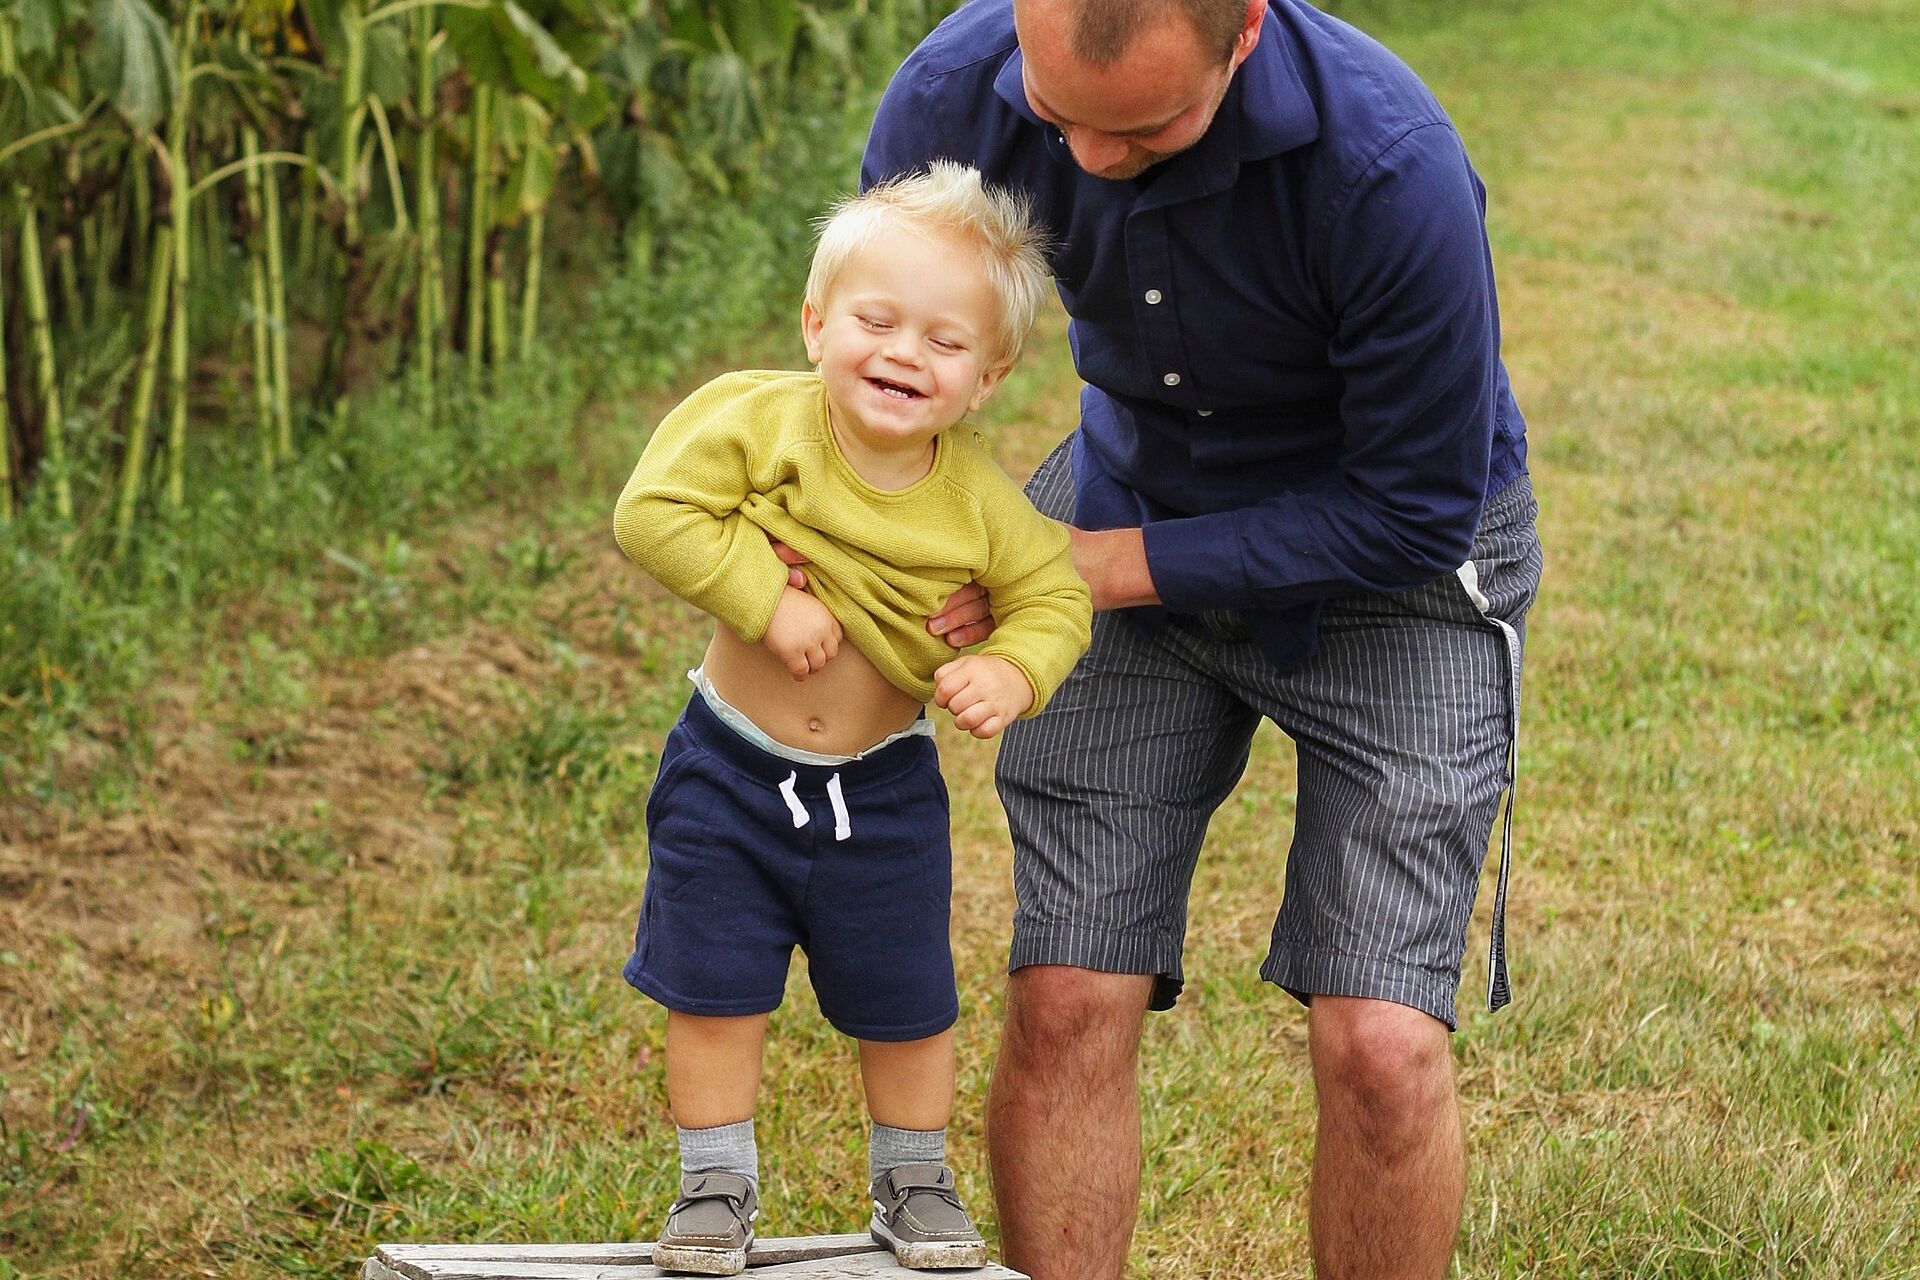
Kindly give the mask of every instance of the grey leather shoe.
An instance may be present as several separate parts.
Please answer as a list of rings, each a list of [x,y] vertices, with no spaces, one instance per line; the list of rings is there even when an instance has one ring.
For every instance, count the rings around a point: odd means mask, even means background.
[[[743,1176],[717,1170],[683,1175],[680,1195],[671,1207],[667,1224],[652,1253],[654,1265],[661,1270],[724,1276],[738,1275],[745,1267],[747,1252],[753,1238],[753,1223],[758,1214],[757,1197],[753,1184]]]
[[[911,1164],[897,1167],[875,1179],[870,1188],[874,1209],[869,1231],[875,1241],[891,1249],[900,1265],[910,1269],[958,1269],[984,1266],[988,1261],[985,1243],[972,1223],[958,1195],[952,1170],[942,1164]]]

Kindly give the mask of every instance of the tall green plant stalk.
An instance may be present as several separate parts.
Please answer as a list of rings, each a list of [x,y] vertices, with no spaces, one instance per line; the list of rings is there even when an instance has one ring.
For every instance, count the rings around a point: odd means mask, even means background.
[[[308,128],[305,132],[302,149],[309,162],[300,170],[299,204],[296,222],[295,269],[303,278],[312,272],[317,251],[317,225],[319,194],[319,145],[316,131]]]
[[[38,231],[38,216],[29,187],[17,183],[14,193],[19,215],[19,267],[35,359],[35,391],[43,410],[43,443],[45,464],[52,470],[56,513],[63,519],[71,519],[73,512],[71,484],[65,465],[64,428],[48,302]]]
[[[247,253],[253,347],[253,376],[259,433],[260,462],[263,472],[271,470],[277,453],[273,412],[273,377],[269,338],[269,313],[261,170],[257,163],[249,163],[244,174],[245,204],[249,226]],[[242,149],[245,160],[255,162],[260,152],[258,133],[250,126],[242,128]]]
[[[476,84],[470,109],[472,149],[467,237],[467,262],[465,334],[466,384],[469,391],[477,391],[480,387],[486,302],[485,266],[487,233],[491,220],[490,180],[492,140],[492,90],[487,84]]]
[[[497,370],[507,364],[510,354],[508,346],[507,290],[505,276],[504,232],[497,228],[489,232],[487,250],[487,313],[488,363]]]
[[[142,279],[147,263],[142,259],[152,238],[152,161],[147,134],[138,134],[135,139],[131,155],[133,183],[134,220],[130,250],[130,282]]]
[[[322,394],[331,393],[330,417],[335,430],[345,425],[347,410],[348,363],[351,353],[351,292],[361,253],[360,192],[358,183],[360,114],[365,98],[366,26],[359,0],[346,0],[338,12],[345,40],[339,88],[340,129],[335,160],[342,211],[339,238],[339,256],[335,264],[331,318],[320,386]]]
[[[520,319],[519,356],[524,360],[531,354],[537,327],[537,316],[541,279],[544,221],[544,207],[529,214],[524,284]]]
[[[124,192],[116,191],[103,201],[87,224],[89,233],[84,248],[89,258],[89,314],[97,318],[107,314],[111,293],[111,267],[123,243],[124,219],[121,215],[125,200]]]
[[[284,241],[281,228],[280,183],[275,173],[263,174],[266,259],[267,264],[275,429],[278,458],[284,461],[293,456],[289,381],[288,324],[284,262]]]
[[[439,245],[439,208],[434,176],[437,117],[432,66],[433,58],[434,8],[430,5],[416,13],[415,30],[417,47],[416,106],[420,121],[416,161],[416,207],[419,241],[419,270],[415,301],[415,373],[419,401],[431,413],[434,402],[435,362],[438,341]]]
[[[189,289],[191,277],[192,205],[186,150],[187,124],[191,110],[192,37],[197,25],[198,0],[188,0],[178,38],[177,92],[168,120],[167,139],[169,178],[168,206],[172,231],[171,312],[169,359],[169,406],[166,500],[176,509],[184,505],[185,485],[184,473],[188,410],[189,320]]]
[[[6,295],[3,269],[4,253],[0,251],[0,522],[11,521],[13,514],[13,501],[11,460],[12,450],[9,402],[7,391],[6,308]]]
[[[173,240],[169,229],[157,226],[154,231],[144,317],[144,337],[129,414],[117,496],[113,556],[117,560],[123,557],[130,543],[133,520],[143,482],[148,446],[150,421],[169,297],[172,289],[171,259]]]

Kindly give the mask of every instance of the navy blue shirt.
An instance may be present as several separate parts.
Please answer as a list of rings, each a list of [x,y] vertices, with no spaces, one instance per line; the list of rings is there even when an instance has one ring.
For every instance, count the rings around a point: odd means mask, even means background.
[[[1075,523],[1091,529],[1143,525],[1148,568],[1166,609],[1240,611],[1267,656],[1286,667],[1311,654],[1321,603],[1342,593],[1407,588],[1456,569],[1467,559],[1482,503],[1525,469],[1525,430],[1501,362],[1494,281],[1484,225],[1485,190],[1434,96],[1400,60],[1365,34],[1297,0],[1271,0],[1258,45],[1235,74],[1215,119],[1197,145],[1132,180],[1103,180],[1078,169],[1059,134],[1027,104],[1010,0],[970,0],[929,35],[893,78],[874,121],[862,173],[863,186],[945,157],[977,166],[988,179],[1028,194],[1055,241],[1051,259],[1083,390]]]

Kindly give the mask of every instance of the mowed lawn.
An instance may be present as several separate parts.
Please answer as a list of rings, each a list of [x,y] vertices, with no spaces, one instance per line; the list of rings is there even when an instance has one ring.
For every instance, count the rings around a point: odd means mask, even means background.
[[[1488,183],[1509,363],[1530,427],[1549,577],[1531,621],[1511,928],[1516,1004],[1484,1014],[1486,901],[1470,941],[1456,1048],[1472,1165],[1459,1275],[1564,1277],[1920,1277],[1920,181],[1920,10],[1907,0],[1485,3],[1358,12],[1435,85]],[[599,479],[428,537],[369,576],[338,573],[342,601],[415,614],[405,646],[346,644],[328,625],[242,601],[210,625],[205,661],[162,680],[145,705],[151,745],[128,767],[77,752],[68,776],[110,779],[0,814],[0,1276],[347,1275],[376,1240],[625,1239],[655,1231],[675,1177],[659,1050],[664,1018],[618,979],[646,866],[641,815],[656,753],[702,641],[702,621],[646,583],[612,549],[608,510],[659,403],[613,407],[581,433]],[[1147,1164],[1134,1271],[1155,1277],[1304,1276],[1311,1125],[1303,1011],[1255,977],[1278,898],[1292,813],[1291,747],[1265,731],[1244,784],[1218,816],[1194,888],[1186,999],[1150,1022],[1143,1071]],[[769,1235],[861,1229],[865,1143],[851,1048],[822,1025],[799,967],[774,1030],[760,1129]],[[1011,905],[1005,825],[991,790],[992,746],[942,735],[954,799],[962,1084],[952,1152],[965,1188],[990,1219],[980,1124]],[[1026,471],[1072,422],[1075,387],[1057,317],[987,421],[1009,470]],[[754,359],[798,361],[784,337]]]

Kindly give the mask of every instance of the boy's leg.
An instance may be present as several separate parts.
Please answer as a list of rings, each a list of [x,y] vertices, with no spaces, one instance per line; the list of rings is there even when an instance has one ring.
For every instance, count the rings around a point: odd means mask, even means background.
[[[913,1042],[859,1040],[862,1079],[874,1128],[870,1156],[871,1195],[874,1207],[870,1233],[893,1251],[900,1264],[913,1270],[980,1267],[987,1262],[986,1247],[957,1194],[953,1172],[945,1163],[945,1138],[955,1084],[953,1033],[949,1030]]]
[[[955,1084],[955,1056],[952,1029],[927,1038],[903,1042],[858,1040],[863,1085],[870,1115],[876,1124],[900,1129],[921,1131],[944,1130],[949,1120]]]
[[[743,1271],[757,1213],[758,1169],[753,1122],[768,1014],[708,1018],[670,1010],[668,1015],[666,1063],[669,1103],[677,1126],[681,1155],[681,1187],[655,1249],[654,1262],[661,1269],[730,1276]]]
[[[666,1082],[670,1106],[676,1125],[684,1129],[705,1129],[751,1119],[755,1111],[768,1014],[722,1017],[699,1016],[668,1010],[666,1040]]]

